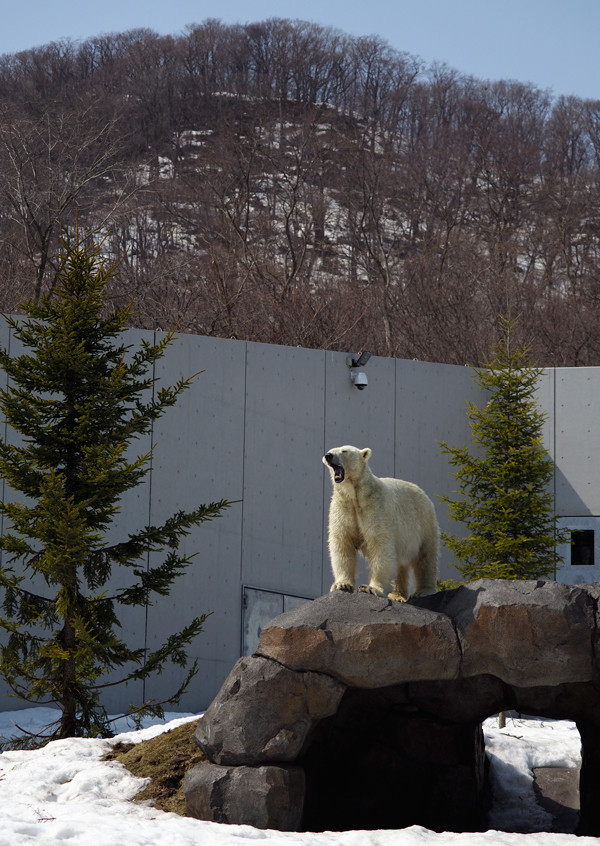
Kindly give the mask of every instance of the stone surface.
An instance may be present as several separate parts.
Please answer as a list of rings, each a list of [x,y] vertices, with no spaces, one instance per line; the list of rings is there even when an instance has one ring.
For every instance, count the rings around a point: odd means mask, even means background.
[[[415,824],[438,830],[473,830],[484,827],[485,767],[480,721],[497,711],[514,709],[526,714],[576,720],[582,739],[580,834],[600,835],[600,682],[597,614],[600,584],[572,586],[551,582],[481,580],[451,591],[399,603],[366,594],[335,592],[277,617],[262,632],[256,655],[239,660],[198,726],[195,738],[214,764],[227,765],[227,781],[223,783],[222,766],[204,774],[203,798],[190,805],[196,815],[217,814],[224,783],[241,794],[228,804],[227,820],[239,823],[249,822],[252,781],[237,777],[238,770],[298,767],[306,779],[301,828],[315,829],[400,827]],[[276,829],[280,821],[273,815],[265,824]],[[301,792],[294,786],[295,803]]]
[[[238,661],[225,681],[219,693],[200,721],[194,739],[212,761],[218,764],[236,765],[294,761],[301,752],[308,733],[315,722],[335,712],[345,690],[341,683],[324,674],[295,672],[261,657],[252,656]]]
[[[533,769],[534,785],[537,801],[552,817],[551,831],[565,833],[574,833],[578,827],[580,805],[579,798],[579,768],[539,767]]]
[[[455,629],[447,616],[405,603],[392,602],[386,598],[336,591],[277,617],[261,633],[258,654],[273,659],[294,670],[309,670],[328,674],[351,686],[378,688],[407,681],[436,678],[455,678],[459,673],[460,651]]]
[[[238,823],[241,819],[246,824],[262,829],[271,828],[283,831],[294,831],[301,825],[305,784],[304,770],[297,767],[264,766],[258,767],[226,767],[204,763],[185,773],[184,790],[187,814],[200,819],[222,823]]]
[[[557,582],[527,581],[478,580],[455,590],[413,600],[420,606],[439,611],[452,619],[458,631],[462,652],[460,675],[466,677],[487,674],[500,678],[507,684],[521,687],[550,686],[567,683],[591,681],[597,673],[592,645],[595,628],[595,599],[583,587],[566,585]]]

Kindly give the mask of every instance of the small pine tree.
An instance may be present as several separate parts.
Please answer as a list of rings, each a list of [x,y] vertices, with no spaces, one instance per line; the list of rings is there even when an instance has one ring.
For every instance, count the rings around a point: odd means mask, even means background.
[[[474,456],[467,448],[451,447],[442,442],[442,452],[450,456],[450,464],[459,469],[454,474],[460,485],[461,499],[442,498],[449,506],[449,514],[468,528],[467,537],[457,538],[446,532],[442,533],[443,540],[461,564],[455,564],[465,582],[484,577],[508,579],[537,579],[553,575],[561,559],[556,550],[556,543],[563,538],[557,531],[553,507],[553,494],[549,488],[554,466],[543,446],[542,431],[545,417],[538,409],[534,395],[540,371],[527,365],[527,350],[513,346],[514,322],[505,319],[502,323],[503,334],[492,359],[485,367],[474,371],[474,378],[481,389],[490,393],[484,408],[468,403],[468,415],[474,443],[478,449]]]
[[[22,437],[18,443],[0,441],[0,473],[12,489],[26,495],[18,501],[0,503],[0,511],[9,525],[0,540],[3,557],[0,574],[3,596],[0,626],[8,633],[0,652],[0,672],[16,696],[33,703],[58,705],[62,717],[49,738],[111,733],[105,711],[100,702],[103,675],[116,668],[123,673],[120,683],[148,677],[170,662],[182,667],[187,665],[186,647],[200,633],[207,614],[196,618],[149,655],[141,644],[130,648],[119,636],[118,606],[146,606],[153,595],[168,595],[174,580],[183,573],[191,558],[178,552],[179,542],[193,526],[219,515],[229,503],[224,500],[177,513],[160,526],[147,526],[110,545],[106,538],[123,493],[139,484],[149,469],[151,452],[129,459],[127,449],[138,436],[151,432],[152,425],[190,385],[194,377],[157,389],[149,372],[174,338],[170,333],[157,345],[143,341],[140,349],[133,353],[118,338],[129,322],[130,308],[107,309],[104,289],[116,270],[100,260],[98,247],[65,246],[55,292],[22,305],[27,319],[6,318],[14,334],[30,352],[14,357],[1,349],[0,364],[10,381],[0,393],[0,408],[6,421]],[[128,586],[109,590],[107,584],[114,567],[129,570]],[[170,701],[177,701],[196,670],[195,663]],[[149,553],[164,550],[162,564],[147,566]],[[162,714],[161,703],[141,703],[148,712]]]

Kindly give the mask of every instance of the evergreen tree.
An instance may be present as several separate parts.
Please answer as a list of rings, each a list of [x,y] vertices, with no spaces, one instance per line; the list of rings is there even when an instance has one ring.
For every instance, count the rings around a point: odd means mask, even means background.
[[[158,526],[146,526],[109,545],[106,533],[119,510],[120,495],[139,484],[150,468],[151,451],[131,458],[128,448],[137,437],[151,432],[153,424],[191,384],[193,376],[170,387],[157,387],[151,371],[174,337],[170,333],[156,345],[145,341],[136,352],[123,345],[120,335],[127,326],[131,307],[107,309],[105,287],[117,270],[100,260],[98,248],[78,245],[64,248],[57,285],[51,294],[23,304],[25,319],[6,318],[13,334],[30,351],[14,357],[0,349],[0,365],[8,377],[7,387],[0,391],[0,409],[10,427],[21,435],[17,442],[0,441],[0,473],[12,490],[24,494],[19,500],[0,503],[7,527],[0,540],[3,557],[0,574],[3,595],[0,625],[7,633],[0,651],[0,672],[16,695],[33,703],[58,705],[62,717],[50,736],[59,738],[110,732],[100,697],[106,672],[116,669],[122,674],[119,683],[146,678],[170,662],[186,668],[186,648],[200,632],[207,615],[198,616],[149,655],[142,644],[130,647],[119,637],[119,606],[146,606],[154,595],[168,595],[174,580],[185,571],[191,557],[178,552],[180,540],[196,525],[217,515],[230,504],[224,500],[177,513]],[[126,587],[110,589],[109,580],[114,567],[124,574]],[[169,702],[176,702],[197,669],[194,664]],[[149,553],[163,550],[162,563],[149,567]],[[161,714],[161,703],[140,703],[147,710]]]
[[[468,528],[464,538],[442,533],[443,540],[461,564],[455,564],[466,582],[482,577],[512,579],[534,579],[552,576],[561,560],[556,551],[556,543],[563,538],[557,533],[552,491],[549,487],[553,474],[553,463],[543,447],[542,430],[545,418],[536,405],[535,388],[541,371],[527,365],[527,350],[513,345],[514,322],[503,320],[503,338],[496,346],[494,355],[484,368],[473,371],[480,389],[488,392],[487,404],[481,408],[472,403],[468,404],[468,416],[476,451],[441,444],[442,452],[450,456],[450,463],[458,469],[454,475],[460,484],[461,499],[442,498],[449,506],[449,514]]]

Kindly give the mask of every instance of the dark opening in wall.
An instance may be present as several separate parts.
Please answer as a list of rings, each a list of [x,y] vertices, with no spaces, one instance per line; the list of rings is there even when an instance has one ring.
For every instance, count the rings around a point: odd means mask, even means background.
[[[594,555],[594,530],[571,530],[571,566],[594,566],[595,562]]]

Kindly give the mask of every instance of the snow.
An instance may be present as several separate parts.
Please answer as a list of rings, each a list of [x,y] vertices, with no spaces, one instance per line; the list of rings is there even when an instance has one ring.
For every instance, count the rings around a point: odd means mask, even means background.
[[[550,815],[540,807],[536,801],[533,789],[533,767],[580,767],[581,760],[579,735],[574,723],[567,721],[547,721],[523,720],[511,721],[504,730],[498,730],[496,720],[488,720],[484,725],[486,748],[491,764],[491,778],[494,803],[489,822],[493,827],[503,829],[510,827],[515,818],[523,818],[529,831],[537,829],[541,831],[548,826]]]
[[[590,846],[599,842],[594,838],[563,834],[538,833],[522,834],[493,830],[480,833],[434,833],[416,825],[400,831],[359,831],[312,833],[287,833],[257,830],[249,826],[230,826],[184,818],[129,801],[146,784],[117,762],[104,762],[100,759],[118,741],[141,742],[196,717],[192,715],[169,714],[166,722],[158,721],[136,732],[123,721],[117,727],[122,733],[111,739],[73,739],[52,742],[39,751],[6,751],[0,754],[0,806],[2,810],[0,846],[67,844],[71,846],[116,846],[150,846],[167,843],[171,846],[323,846],[525,846]],[[498,730],[495,718],[484,722],[487,749],[490,757],[495,810],[491,822],[497,828],[509,827],[517,812],[528,823],[528,830],[544,827],[549,819],[534,799],[532,768],[540,766],[578,767],[580,760],[580,739],[573,722],[508,719],[506,729]],[[58,712],[42,708],[0,713],[0,737],[18,736],[17,725],[26,731],[36,731],[54,721]]]

